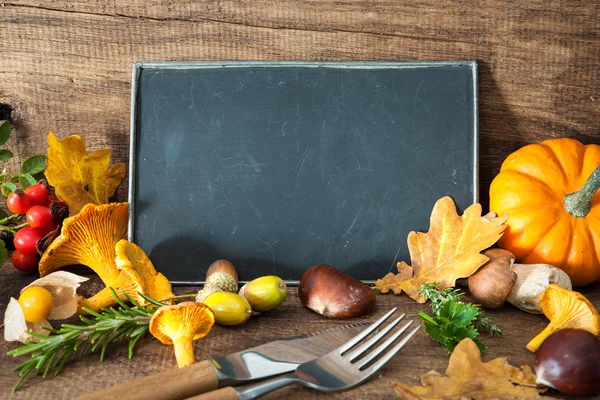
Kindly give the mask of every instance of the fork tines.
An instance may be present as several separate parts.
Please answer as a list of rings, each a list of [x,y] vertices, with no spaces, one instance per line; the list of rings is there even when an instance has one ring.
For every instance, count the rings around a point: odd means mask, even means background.
[[[353,362],[362,356],[365,355],[360,361],[357,369],[362,370],[371,362],[381,355],[383,356],[368,369],[377,370],[382,366],[402,348],[414,335],[419,330],[418,326],[411,330],[407,335],[388,351],[382,355],[390,346],[394,344],[397,340],[411,325],[413,321],[408,321],[374,350],[368,354],[364,354],[391,331],[406,315],[402,314],[366,341],[362,344],[361,342],[380,327],[391,315],[397,311],[397,308],[393,308],[373,324],[339,348],[339,355],[346,358],[345,353],[352,351],[347,357],[349,362]],[[359,347],[353,348],[360,343]]]

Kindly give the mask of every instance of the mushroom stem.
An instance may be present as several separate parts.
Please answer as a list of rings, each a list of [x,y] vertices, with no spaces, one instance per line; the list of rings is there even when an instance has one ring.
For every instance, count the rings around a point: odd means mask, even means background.
[[[80,314],[86,314],[88,313],[82,309],[84,308],[89,309],[93,311],[97,311],[103,308],[109,307],[115,304],[115,299],[112,293],[108,287],[106,287],[97,293],[93,296],[89,298],[84,298],[80,300],[77,313]],[[115,291],[121,300],[126,300],[122,294],[120,290],[116,289]]]
[[[551,335],[555,330],[553,327],[549,326],[543,330],[526,345],[527,349],[532,352],[536,352],[541,345],[547,337]]]
[[[182,337],[175,338],[173,341],[175,355],[179,369],[184,367],[195,363],[194,353],[192,339],[188,337]]]

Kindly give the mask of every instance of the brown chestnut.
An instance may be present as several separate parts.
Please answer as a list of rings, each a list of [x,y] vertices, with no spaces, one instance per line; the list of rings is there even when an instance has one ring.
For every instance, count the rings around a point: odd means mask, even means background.
[[[546,338],[536,353],[536,358],[535,362],[537,383],[551,387],[569,395],[582,396],[594,396],[600,394],[600,340],[593,334],[587,331],[579,329],[563,329],[555,332]]]
[[[309,268],[303,275],[299,283],[298,294],[303,305],[316,312],[327,317],[336,318],[349,318],[359,316],[370,312],[374,307],[376,300],[375,294],[368,286],[352,276],[329,265],[321,264]]]

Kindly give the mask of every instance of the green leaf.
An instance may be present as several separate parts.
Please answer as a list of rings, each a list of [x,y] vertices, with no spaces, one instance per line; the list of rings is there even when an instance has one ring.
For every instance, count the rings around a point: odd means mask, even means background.
[[[32,175],[28,174],[24,174],[24,175],[19,176],[19,184],[21,185],[22,189],[25,189],[30,186],[34,185],[38,182],[37,181]]]
[[[12,158],[13,157],[13,153],[10,151],[5,149],[1,149],[3,150],[0,150],[0,161],[6,161]]]
[[[35,174],[32,174],[33,178],[38,182],[41,180],[46,178],[44,172],[46,171],[42,171]]]
[[[4,210],[0,209],[0,221],[4,220],[8,218],[8,215]]]
[[[5,243],[3,240],[0,240],[0,266],[1,268],[4,264],[7,258],[8,254],[8,252],[6,248]]]
[[[11,193],[17,189],[16,185],[10,182],[5,182],[0,185],[0,190],[5,197],[6,197],[11,194]]]
[[[12,124],[8,121],[4,121],[0,126],[0,145],[4,145],[8,140],[10,137],[12,129]]]
[[[46,168],[46,163],[47,157],[44,155],[35,155],[26,159],[21,166],[21,170],[23,174],[28,174],[33,175],[38,173],[42,171]]]

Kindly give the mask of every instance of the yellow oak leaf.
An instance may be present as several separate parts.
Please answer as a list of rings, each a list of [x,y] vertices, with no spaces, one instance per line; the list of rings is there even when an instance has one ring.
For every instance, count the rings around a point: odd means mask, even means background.
[[[81,137],[76,135],[70,136],[63,140],[56,138],[53,133],[49,131],[48,138],[48,151],[47,168],[45,174],[49,184],[55,187],[57,197],[68,205],[71,216],[76,215],[87,203],[98,204],[105,204],[109,202],[109,198],[113,196],[116,189],[123,179],[126,173],[126,166],[122,163],[118,163],[110,167],[110,159],[111,153],[109,149],[95,151],[89,154],[86,153],[85,142]]]
[[[467,337],[459,343],[450,357],[445,377],[435,371],[431,371],[422,375],[421,380],[422,386],[411,386],[398,382],[391,382],[390,385],[400,398],[414,400],[466,399],[483,400],[550,399],[539,394],[548,388],[536,385],[536,376],[527,365],[518,368],[510,365],[505,357],[498,358],[486,363],[482,363],[480,351],[475,343]]]
[[[450,197],[442,197],[434,206],[430,220],[430,230],[426,233],[411,231],[408,236],[408,245],[412,266],[403,261],[397,264],[398,274],[389,273],[383,278],[376,281],[375,288],[384,294],[390,290],[399,295],[403,291],[416,301],[423,303],[426,299],[418,293],[422,284],[436,282],[441,289],[455,286],[456,280],[460,278],[465,278],[476,272],[481,266],[487,262],[488,257],[479,253],[495,243],[502,235],[506,227],[507,214],[498,218],[494,213],[482,216],[481,205],[477,203],[472,205],[465,210],[462,216],[458,215],[455,204]]]

